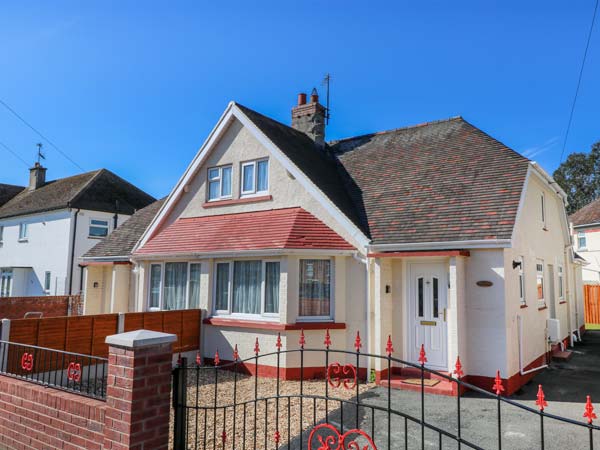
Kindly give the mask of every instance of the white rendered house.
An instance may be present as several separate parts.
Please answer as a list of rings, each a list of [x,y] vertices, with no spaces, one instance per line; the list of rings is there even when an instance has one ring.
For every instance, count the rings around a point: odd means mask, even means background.
[[[153,201],[152,197],[109,171],[104,169],[46,182],[45,177],[46,169],[37,164],[30,170],[30,183],[0,207],[0,297],[10,297],[78,294],[81,289],[81,269],[78,258],[128,219],[135,210],[145,206]]]

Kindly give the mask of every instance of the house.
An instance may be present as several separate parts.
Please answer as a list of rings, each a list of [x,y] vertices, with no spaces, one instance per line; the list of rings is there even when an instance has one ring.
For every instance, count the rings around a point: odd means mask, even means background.
[[[0,207],[6,203],[19,193],[25,189],[24,187],[20,186],[13,185],[0,183]]]
[[[84,268],[83,294],[84,314],[99,314],[135,311],[136,281],[137,272],[132,270],[131,255],[134,247],[164,202],[162,198],[137,211],[123,224],[89,250],[80,258],[81,264]]]
[[[600,199],[596,199],[571,215],[570,220],[572,224],[573,239],[576,251],[587,263],[583,268],[582,273],[583,282],[587,284],[600,284]]]
[[[81,269],[78,265],[78,258],[124,222],[137,210],[155,201],[152,197],[108,170],[103,169],[46,182],[46,169],[37,163],[30,170],[29,184],[0,207],[0,295],[9,297],[77,294],[81,289]]]
[[[308,347],[322,348],[325,330],[329,328],[334,348],[353,349],[357,330],[362,338],[362,351],[384,356],[388,337],[393,337],[394,356],[416,364],[423,344],[430,368],[451,373],[459,355],[468,380],[489,389],[498,369],[510,394],[546,364],[551,343],[563,343],[576,338],[583,323],[575,277],[580,266],[575,264],[565,209],[566,195],[543,169],[459,117],[329,142],[325,140],[325,110],[314,91],[309,100],[302,93],[292,111],[292,126],[288,126],[232,101],[137,243],[131,258],[137,275],[134,311],[198,307],[208,310],[204,332],[204,356],[210,359],[218,348],[222,360],[230,359],[236,343],[242,358],[252,357],[256,336],[263,352],[273,351],[279,334],[285,348],[296,348],[302,331]],[[283,354],[281,364],[283,377],[298,376],[298,354]],[[381,377],[388,366],[380,358],[362,357],[360,367]],[[305,374],[323,373],[323,358],[306,352]],[[261,374],[274,374],[275,359],[257,367],[247,366]],[[395,367],[394,376],[402,378],[403,371]]]

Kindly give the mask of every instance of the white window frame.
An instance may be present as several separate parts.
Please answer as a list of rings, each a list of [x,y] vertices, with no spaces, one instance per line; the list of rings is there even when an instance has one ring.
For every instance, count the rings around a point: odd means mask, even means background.
[[[545,273],[544,262],[540,259],[536,259],[536,297],[538,300],[538,307],[545,307],[546,305],[545,295],[546,293]],[[538,298],[537,290],[538,288],[538,282],[541,278],[542,284],[542,293],[543,295],[541,299]],[[541,266],[541,272],[538,268],[538,266]]]
[[[302,316],[298,314],[297,319],[298,322],[316,322],[333,321],[335,317],[335,259],[327,257],[303,257],[298,259],[297,271],[298,277],[298,312],[300,307],[300,282],[301,284],[300,275],[300,260],[326,260],[330,261],[330,316]]]
[[[526,299],[526,290],[524,263],[524,259],[525,258],[521,257],[519,259],[520,263],[519,268],[518,275],[520,294],[520,303],[521,305],[525,305],[527,304]]]
[[[218,166],[211,167],[207,169],[206,196],[208,202],[219,201],[232,198],[233,188],[232,190],[233,178],[233,167],[230,163],[226,165]],[[229,189],[230,193],[227,195],[223,195],[223,169],[227,168],[231,169],[230,170],[230,185]],[[210,183],[218,181],[219,185],[219,194],[216,198],[210,199]],[[211,179],[210,174],[211,170],[218,170],[218,177]]]
[[[14,271],[10,268],[0,268],[0,297],[9,297],[12,295],[12,291],[14,278]],[[7,275],[4,278],[3,275]]]
[[[281,269],[282,263],[280,259],[260,259],[261,263],[261,285],[260,314],[234,313],[232,310],[234,266],[234,262],[239,261],[259,260],[250,258],[251,259],[236,259],[218,260],[213,263],[212,303],[212,309],[215,316],[229,316],[233,318],[240,319],[255,320],[258,318],[278,319],[280,317],[281,299]],[[265,312],[266,288],[266,263],[273,262],[279,263],[280,267],[279,296],[279,312],[275,313],[269,313]],[[228,295],[227,303],[228,307],[224,310],[216,310],[217,268],[217,264],[229,264]]]
[[[4,243],[3,242],[4,228],[4,226],[2,225],[0,225],[0,244]]]
[[[565,297],[564,288],[564,270],[562,265],[558,264],[557,267],[558,289],[558,298],[559,302],[563,302]]]
[[[262,158],[254,160],[241,163],[240,178],[240,196],[245,197],[258,196],[268,194],[270,185],[269,178],[269,172],[270,164],[268,158]],[[258,162],[267,162],[267,186],[265,190],[259,191],[257,187],[258,185]],[[244,168],[249,166],[253,167],[254,174],[253,187],[251,190],[244,190]]]
[[[150,262],[147,268],[148,274],[147,285],[146,306],[148,311],[164,311],[164,288],[165,266],[166,263],[178,263],[185,262],[187,266],[186,290],[185,295],[185,305],[184,310],[190,309],[190,270],[192,264],[200,264],[200,272],[202,275],[202,261],[196,260],[183,261],[171,260],[156,262]],[[150,307],[151,287],[151,268],[153,265],[157,265],[161,267],[161,271],[159,287],[159,303],[158,307]],[[200,297],[198,306],[200,309],[201,299]]]
[[[578,231],[577,234],[577,247],[580,251],[581,250],[587,249],[587,237],[585,231]],[[581,243],[581,239],[583,239],[584,244],[582,247]]]
[[[18,241],[21,242],[27,242],[29,237],[28,224],[27,222],[22,222],[20,223],[19,224],[19,236]]]
[[[95,239],[103,239],[109,235],[110,233],[110,219],[101,218],[95,217],[90,217],[89,221],[88,230],[88,238]],[[104,236],[96,236],[91,234],[91,229],[92,227],[101,228],[106,228],[106,235]],[[93,221],[106,222],[106,226],[98,224],[94,224]]]

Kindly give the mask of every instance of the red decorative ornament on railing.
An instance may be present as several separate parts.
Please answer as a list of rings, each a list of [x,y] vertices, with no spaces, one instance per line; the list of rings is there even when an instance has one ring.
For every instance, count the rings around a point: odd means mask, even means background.
[[[299,340],[299,343],[300,349],[304,349],[304,347],[306,343],[305,337],[303,329],[302,328]]]
[[[496,395],[500,395],[505,389],[502,384],[502,379],[501,379],[499,370],[498,370],[494,382],[495,380],[493,387],[491,388],[495,391]]]
[[[360,350],[362,346],[360,335],[360,334],[357,330],[357,332],[354,345],[355,348],[357,353],[361,351]]]
[[[30,372],[33,368],[33,363],[34,361],[33,354],[25,352],[22,356],[21,361],[21,368],[26,371]]]
[[[362,430],[358,429],[349,430],[343,434],[330,424],[320,424],[311,431],[308,442],[308,450],[378,450],[371,437],[367,433]],[[312,444],[317,441],[316,447]]]
[[[428,361],[426,355],[425,348],[424,350],[424,346],[422,343],[419,355],[418,362],[423,366]]]
[[[459,357],[457,357],[457,362],[456,360],[455,368],[453,372],[453,374],[455,374],[458,379],[462,378],[464,375],[464,373],[462,369],[462,365]]]
[[[259,342],[258,338],[257,336],[255,343],[254,352],[257,357],[260,351]]]
[[[236,361],[239,359],[239,355],[238,348],[237,344],[235,344],[233,354],[233,360]]]
[[[391,335],[388,335],[388,338],[386,348],[386,352],[388,357],[392,357],[391,356],[394,351],[393,345],[392,344]]]
[[[350,390],[356,387],[357,379],[357,371],[355,366],[351,364],[342,365],[338,362],[334,362],[329,365],[327,371],[327,377],[329,385],[337,389],[342,383],[344,388]]]
[[[214,358],[214,365],[217,366],[218,366],[220,362],[220,358],[218,350],[216,350]]]
[[[227,439],[227,436],[226,431],[223,431],[222,434],[222,440],[223,444],[225,444]]]
[[[332,343],[330,335],[329,329],[327,329],[326,332],[324,343],[324,344],[328,350],[329,349]]]
[[[543,412],[545,407],[548,405],[547,401],[545,400],[545,396],[542,387],[541,383],[538,387],[537,399],[535,403],[538,406],[540,411]]]
[[[282,348],[281,341],[281,333],[277,333],[277,342],[275,342],[275,347],[277,347],[277,351],[281,351],[281,346]]]
[[[597,416],[594,411],[594,408],[591,402],[591,398],[588,394],[585,407],[585,411],[583,415],[583,417],[584,417],[588,419],[588,424],[592,424],[593,420],[597,418]]]
[[[278,430],[276,430],[274,434],[274,441],[277,445],[280,441],[280,437],[281,438],[280,434]]]
[[[80,363],[78,363],[70,362],[67,371],[67,379],[71,381],[78,382],[80,381],[81,375],[81,367]]]
[[[196,355],[196,359],[195,359],[197,366],[200,366],[201,364],[201,358],[200,351],[198,351]]]

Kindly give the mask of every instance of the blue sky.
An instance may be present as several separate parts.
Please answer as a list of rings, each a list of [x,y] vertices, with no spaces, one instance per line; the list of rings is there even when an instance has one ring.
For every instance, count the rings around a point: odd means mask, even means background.
[[[334,139],[460,115],[509,146],[537,160],[551,173],[557,166],[595,1],[478,1],[382,2],[378,1],[144,2],[125,1],[81,2],[0,2],[0,97],[87,170],[106,167],[156,196],[167,195],[231,99],[288,124],[297,93],[319,86],[324,73],[331,72],[332,119],[326,137]],[[588,150],[593,142],[600,140],[600,31],[598,22],[592,40],[566,153]],[[0,107],[0,140],[33,164],[39,137]],[[28,176],[24,163],[0,147],[0,182],[25,184]],[[47,145],[48,178],[77,174],[80,170]]]

